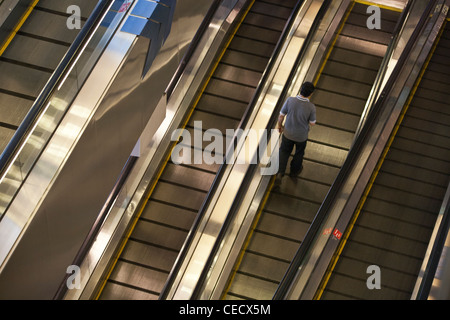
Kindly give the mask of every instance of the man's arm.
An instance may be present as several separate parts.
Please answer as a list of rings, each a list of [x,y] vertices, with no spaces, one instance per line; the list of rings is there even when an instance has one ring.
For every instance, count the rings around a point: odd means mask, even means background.
[[[277,124],[277,128],[280,133],[283,133],[284,129],[283,123],[285,116],[286,115],[280,114],[278,120]]]
[[[285,118],[289,111],[289,105],[288,101],[292,98],[288,97],[290,98],[287,98],[280,111],[280,113],[277,124],[277,128],[279,132],[279,133],[283,133],[284,129],[283,122]]]
[[[315,106],[313,106],[313,110],[310,115],[309,124],[311,127],[315,125],[316,123],[316,111]]]

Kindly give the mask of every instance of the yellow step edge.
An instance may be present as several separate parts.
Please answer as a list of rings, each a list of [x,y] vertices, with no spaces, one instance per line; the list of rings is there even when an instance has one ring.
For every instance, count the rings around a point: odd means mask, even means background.
[[[34,0],[30,5],[22,16],[17,24],[7,38],[3,43],[0,48],[0,56],[4,55],[3,54],[14,38],[33,10],[39,1],[40,0]]]
[[[374,2],[370,1],[360,0],[353,0],[357,3],[370,6],[376,6],[382,9],[385,9],[390,11],[401,12],[404,10],[396,7],[395,7]]]

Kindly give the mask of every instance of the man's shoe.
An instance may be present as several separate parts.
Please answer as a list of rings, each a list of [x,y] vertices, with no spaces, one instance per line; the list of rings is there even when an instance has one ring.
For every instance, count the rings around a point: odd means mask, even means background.
[[[303,169],[303,164],[301,168],[299,171],[293,172],[291,171],[289,175],[290,177],[294,178],[300,175]]]
[[[278,173],[276,176],[276,178],[274,184],[274,188],[276,188],[280,186],[282,181],[283,174],[282,173]]]

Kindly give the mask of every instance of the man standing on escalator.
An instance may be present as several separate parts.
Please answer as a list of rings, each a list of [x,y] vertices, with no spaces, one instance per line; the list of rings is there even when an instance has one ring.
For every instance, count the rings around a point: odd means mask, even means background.
[[[309,131],[311,126],[315,125],[316,121],[316,109],[314,104],[308,101],[315,89],[314,85],[310,82],[306,82],[301,85],[300,94],[295,97],[289,97],[284,104],[281,110],[277,124],[277,128],[282,135],[282,139],[279,151],[279,169],[275,183],[275,187],[279,186],[285,173],[289,157],[295,145],[295,152],[290,165],[290,176],[295,177],[299,175],[303,168],[303,158]],[[282,124],[285,119],[285,125]]]

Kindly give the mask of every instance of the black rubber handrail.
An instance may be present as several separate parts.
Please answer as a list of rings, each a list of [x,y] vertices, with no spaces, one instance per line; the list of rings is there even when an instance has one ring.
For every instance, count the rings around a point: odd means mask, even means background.
[[[188,249],[192,243],[199,226],[212,200],[212,195],[216,192],[227,167],[226,161],[224,160],[219,169],[214,179],[211,187],[207,194],[205,199],[198,213],[188,236],[178,256],[177,260],[159,297],[160,300],[164,300],[167,298],[169,291],[172,286],[184,260],[187,254]],[[236,131],[237,132],[241,129],[245,128],[251,116],[251,112],[256,104],[270,73],[274,66],[277,58],[281,51],[282,45],[288,34],[289,26],[293,23],[292,19],[293,15],[292,13],[286,24],[274,50],[274,52],[265,70],[252,98],[245,111]],[[299,0],[293,12],[298,11],[304,0]],[[238,137],[237,133],[233,137],[232,142],[234,146],[236,146]],[[245,7],[247,7],[253,1],[249,0]],[[226,155],[223,159],[227,159]]]
[[[194,300],[199,299],[207,278],[209,270],[212,265],[230,226],[231,226],[239,209],[251,183],[254,175],[259,166],[258,164],[250,164],[231,206],[230,210],[223,224],[213,247],[197,284],[193,292],[192,299]],[[286,82],[272,114],[266,127],[267,131],[274,128],[278,120],[279,112],[287,96],[291,84],[295,78],[297,68],[302,61],[308,47],[312,40],[314,35],[324,16],[332,0],[325,0],[319,10],[302,47],[296,59]],[[285,28],[284,32],[288,32],[294,22],[295,18],[304,1],[299,1],[293,11]],[[285,37],[283,37],[279,43],[280,47],[284,43]],[[259,154],[259,145],[257,149],[257,154]]]
[[[444,211],[442,215],[442,219],[440,224],[438,230],[430,255],[421,284],[419,288],[416,300],[426,300],[428,299],[440,260],[450,228],[450,201],[445,205]]]
[[[96,6],[73,42],[41,92],[33,104],[31,108],[21,123],[13,136],[0,156],[0,176],[3,175],[10,162],[22,143],[24,138],[31,128],[45,107],[47,102],[57,87],[65,72],[69,70],[77,54],[89,38],[93,30],[103,16],[114,0],[99,0]]]
[[[385,103],[389,92],[395,83],[400,72],[412,48],[422,31],[422,29],[430,14],[436,0],[430,1],[404,49],[393,71],[374,106],[371,110],[368,116],[367,121],[349,152],[345,161],[332,185],[329,190],[324,201],[319,209],[302,242],[281,282],[273,298],[275,300],[280,300],[284,298],[288,291],[291,284],[295,278],[297,271],[308,252],[310,247],[314,241],[316,234],[320,232],[323,223],[328,216],[329,210],[346,178],[350,173],[356,161],[360,151],[369,137],[370,132],[376,124],[378,116],[382,109],[382,107]]]
[[[373,93],[369,99],[372,107],[375,101],[374,100],[380,90],[381,90],[382,80],[385,75],[387,70],[387,66],[389,62],[389,58],[391,57],[394,50],[394,44],[397,42],[400,32],[412,6],[413,2],[412,0],[408,1],[401,14],[399,19],[396,24],[393,30],[393,34],[390,41],[386,54],[381,64],[382,72],[379,72],[375,80],[375,89]],[[356,132],[355,140],[359,132],[364,124],[364,122],[358,125]],[[365,117],[367,117],[370,112],[370,107],[369,111]]]
[[[120,174],[108,198],[85,239],[71,265],[81,267],[82,264],[93,245],[101,228],[116,200],[122,188],[126,181],[129,174],[133,168],[138,158],[134,156],[130,156]],[[58,289],[53,299],[56,300],[62,300],[68,291],[67,280],[72,275],[67,274]]]
[[[213,4],[210,7],[199,28],[193,38],[177,69],[169,83],[165,91],[166,101],[169,100],[177,84],[185,70],[186,67],[197,47],[204,34],[208,28],[213,18],[215,13],[222,3],[223,0],[214,0]]]

